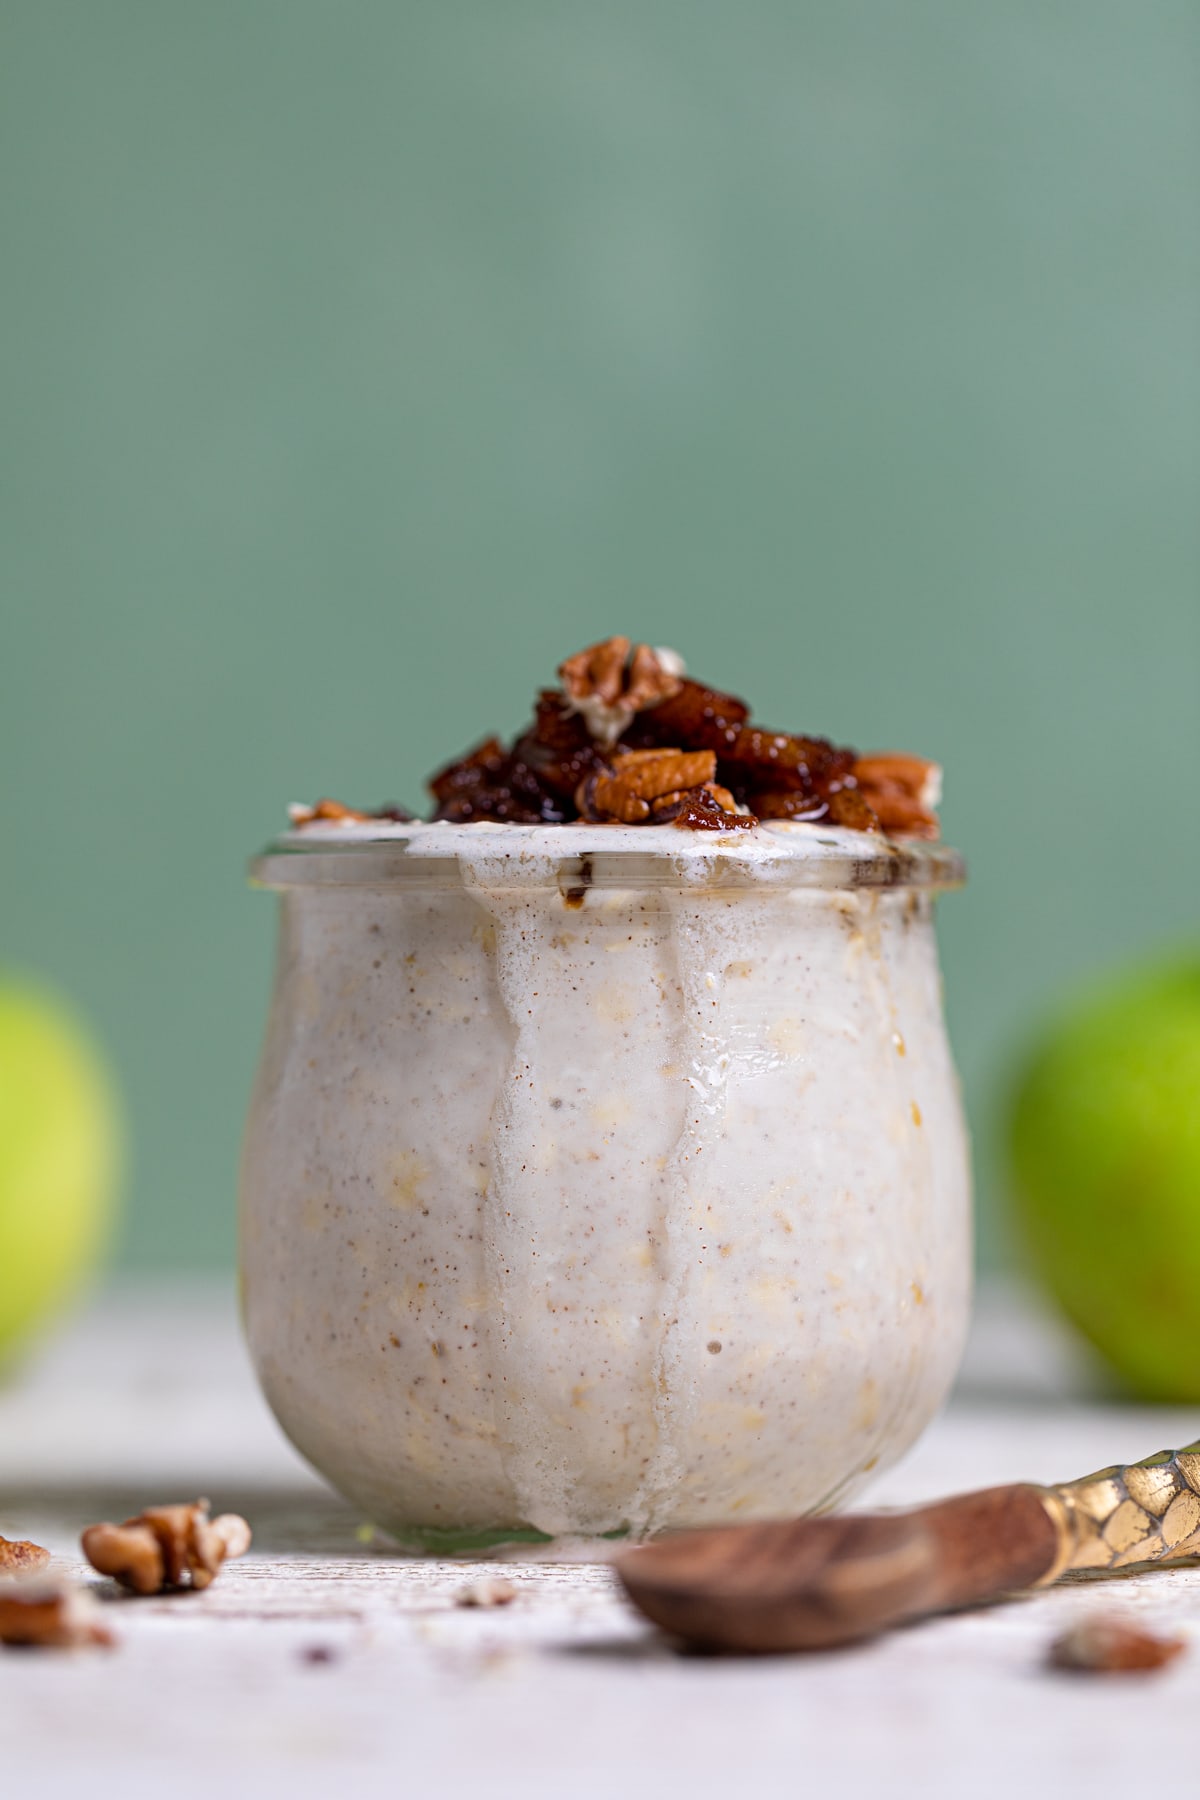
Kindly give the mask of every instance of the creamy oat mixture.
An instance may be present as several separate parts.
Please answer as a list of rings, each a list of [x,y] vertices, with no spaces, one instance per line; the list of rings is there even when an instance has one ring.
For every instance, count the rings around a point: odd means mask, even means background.
[[[311,818],[257,867],[284,902],[276,995],[244,1152],[242,1229],[246,1321],[267,1397],[296,1445],[374,1521],[415,1542],[427,1531],[478,1534],[526,1526],[551,1534],[636,1532],[832,1507],[912,1443],[944,1396],[958,1362],[968,1307],[969,1169],[957,1088],[945,1035],[932,922],[933,892],[957,873],[941,847],[800,822],[692,832],[674,825],[327,822]]]

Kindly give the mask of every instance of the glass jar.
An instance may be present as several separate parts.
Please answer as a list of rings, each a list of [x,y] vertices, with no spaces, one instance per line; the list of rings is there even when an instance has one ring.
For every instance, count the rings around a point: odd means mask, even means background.
[[[294,1444],[371,1520],[416,1548],[465,1548],[532,1536],[628,1534],[833,1509],[909,1447],[944,1398],[959,1360],[969,1305],[970,1179],[958,1088],[944,1029],[932,915],[936,893],[963,880],[961,860],[948,849],[790,823],[720,834],[655,828],[447,825],[310,828],[278,843],[252,866],[255,882],[281,894],[282,924],[273,1004],[243,1152],[241,1231],[245,1323],[266,1398]]]

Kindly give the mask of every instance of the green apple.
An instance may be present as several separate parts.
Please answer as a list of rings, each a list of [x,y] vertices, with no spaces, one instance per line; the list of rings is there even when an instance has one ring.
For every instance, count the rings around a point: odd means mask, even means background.
[[[100,1057],[78,1021],[60,1002],[24,981],[0,978],[0,1363],[6,1360],[25,1335],[65,1300],[99,1257],[112,1217],[119,1152],[118,1112],[113,1088]]]
[[[1071,1319],[1133,1392],[1150,1401],[1200,1402],[1200,957],[1199,952],[1122,978],[1065,1012],[1047,1033],[1020,1080],[1010,1121],[1011,1166],[1017,1215],[1035,1267]]]

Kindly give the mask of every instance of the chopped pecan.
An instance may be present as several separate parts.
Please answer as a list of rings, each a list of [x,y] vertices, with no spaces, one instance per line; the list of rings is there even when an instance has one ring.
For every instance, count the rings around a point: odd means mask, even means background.
[[[387,803],[369,812],[350,807],[331,798],[322,798],[312,805],[295,803],[287,808],[292,829],[301,829],[315,822],[327,822],[345,824],[373,821],[412,822],[415,815],[396,803]]]
[[[846,787],[830,794],[828,802],[830,823],[847,828],[868,832],[880,832],[880,822],[871,805],[856,788]]]
[[[650,803],[664,795],[699,786],[714,777],[716,761],[713,751],[686,752],[675,749],[649,749],[619,753],[613,760],[610,770],[599,770],[586,777],[577,791],[576,803],[584,817],[596,822],[640,823],[650,818]]]
[[[1076,1672],[1097,1673],[1146,1672],[1162,1668],[1181,1654],[1185,1646],[1182,1637],[1162,1638],[1129,1621],[1114,1617],[1101,1617],[1077,1624],[1057,1638],[1051,1646],[1048,1659],[1052,1667]]]
[[[878,817],[883,830],[892,834],[934,839],[940,834],[935,810],[941,798],[941,769],[936,763],[899,751],[860,756],[854,764],[853,773],[857,786]]]
[[[22,1573],[44,1566],[50,1559],[50,1551],[28,1540],[9,1540],[0,1536],[0,1576]]]
[[[581,818],[587,822],[635,824],[644,822],[650,818],[650,806],[647,801],[624,787],[614,776],[602,770],[587,776],[578,788],[575,799]]]
[[[676,652],[665,647],[654,648],[640,643],[633,649],[628,668],[624,700],[637,713],[653,708],[680,691],[683,675],[683,660]]]
[[[354,823],[367,821],[371,815],[329,798],[321,798],[314,805],[292,804],[288,810],[292,826],[298,829],[314,822]]]
[[[209,1520],[209,1501],[201,1500],[154,1507],[120,1525],[107,1522],[88,1527],[82,1534],[82,1547],[89,1562],[99,1573],[111,1576],[136,1593],[145,1594],[184,1587],[207,1588],[226,1560],[242,1556],[248,1548],[252,1537],[246,1521],[233,1513]]]
[[[613,745],[640,712],[656,707],[681,690],[682,663],[674,652],[638,645],[631,653],[630,639],[617,635],[567,658],[559,667],[568,709],[582,716],[592,737],[604,744]]]
[[[99,1621],[99,1610],[92,1596],[72,1582],[40,1574],[27,1574],[0,1579],[0,1644],[29,1647],[68,1648],[113,1645],[114,1635]]]
[[[629,789],[645,799],[654,799],[666,792],[702,784],[715,778],[716,756],[711,750],[687,751],[671,748],[638,750],[618,751],[612,765],[614,776]]]
[[[859,756],[854,763],[854,775],[860,787],[883,790],[894,788],[911,795],[931,811],[941,800],[942,774],[940,766],[933,761],[902,752],[876,752]]]
[[[890,835],[915,837],[934,841],[940,836],[940,826],[936,815],[927,811],[912,799],[899,796],[886,797],[870,791],[867,797],[880,822],[881,828]]]
[[[618,702],[624,687],[626,665],[631,648],[630,639],[620,635],[615,635],[564,659],[557,671],[569,700],[577,705],[586,699],[594,698],[610,706]]]

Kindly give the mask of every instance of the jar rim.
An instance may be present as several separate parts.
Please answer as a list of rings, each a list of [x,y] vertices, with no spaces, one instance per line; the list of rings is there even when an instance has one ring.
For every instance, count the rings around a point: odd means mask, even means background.
[[[362,887],[366,888],[455,889],[470,883],[494,888],[603,889],[915,889],[942,891],[963,886],[967,871],[961,854],[939,841],[892,838],[795,822],[763,822],[752,832],[707,833],[679,831],[676,827],[562,825],[404,824],[369,821],[351,826],[310,826],[275,839],[249,865],[251,884],[270,889]]]

